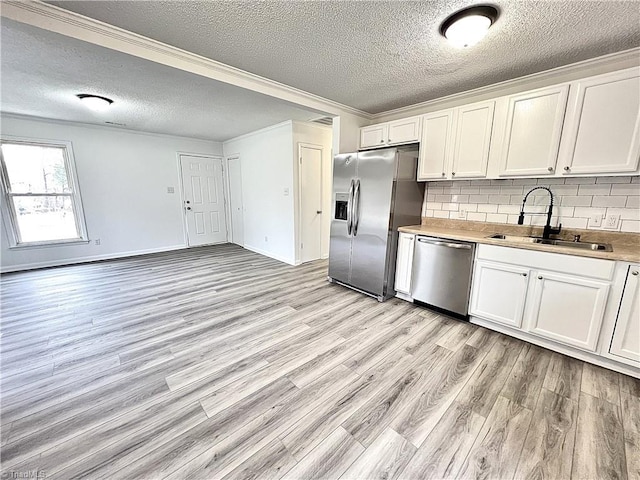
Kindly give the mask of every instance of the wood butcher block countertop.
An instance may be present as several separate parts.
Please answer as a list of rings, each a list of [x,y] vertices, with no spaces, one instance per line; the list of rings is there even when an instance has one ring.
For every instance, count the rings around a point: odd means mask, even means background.
[[[573,235],[581,235],[581,242],[588,243],[607,243],[612,245],[613,252],[597,251],[515,241],[510,241],[487,238],[494,234],[502,234],[516,236],[542,236],[542,227],[526,226],[431,218],[423,218],[423,225],[399,227],[399,231],[409,233],[438,237],[446,239],[465,241],[500,246],[594,258],[640,263],[640,234],[630,233],[609,232],[600,230],[593,230],[563,229],[560,235],[552,238],[567,240],[573,240]]]

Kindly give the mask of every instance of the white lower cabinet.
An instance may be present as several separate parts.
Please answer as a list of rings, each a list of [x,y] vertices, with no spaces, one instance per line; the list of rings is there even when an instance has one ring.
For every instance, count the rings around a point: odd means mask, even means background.
[[[470,308],[470,314],[517,328],[521,327],[524,314],[524,309],[528,288],[530,270],[527,268],[479,260],[476,263],[472,290],[473,292]]]
[[[625,285],[609,351],[612,354],[636,362],[640,365],[640,265],[631,265],[627,274]]]
[[[415,235],[401,232],[398,239],[397,256],[395,275],[395,291],[409,295],[410,295],[411,289],[411,281],[413,258]]]
[[[610,283],[585,278],[573,275],[568,275],[554,272],[538,271],[533,281],[533,286],[530,304],[530,316],[527,327],[528,332],[568,345],[590,351],[596,351],[598,336],[602,325]]]
[[[600,331],[603,323],[615,262],[564,255],[492,246],[478,245],[478,254],[475,266],[470,312],[475,317],[507,326],[529,334],[593,353],[597,348]]]

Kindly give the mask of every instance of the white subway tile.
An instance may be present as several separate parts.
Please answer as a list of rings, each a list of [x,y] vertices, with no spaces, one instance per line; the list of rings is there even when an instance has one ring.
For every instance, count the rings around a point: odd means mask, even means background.
[[[451,202],[451,198],[452,196],[448,194],[437,194],[435,197],[435,201],[440,202]]]
[[[633,177],[627,176],[620,176],[618,177],[597,177],[596,180],[596,184],[611,184],[618,183],[627,184],[631,183],[631,178]]]
[[[563,228],[575,228],[586,229],[588,225],[588,219],[584,218],[566,218],[562,217],[561,221]]]
[[[498,205],[486,204],[478,204],[477,209],[478,212],[489,213],[497,213],[498,211]]]
[[[441,194],[443,194],[443,188],[441,187],[429,186],[427,190],[428,190],[428,193],[436,195]]]
[[[619,195],[636,196],[640,195],[640,186],[633,184],[614,184],[611,188],[611,195]]]
[[[436,210],[441,210],[442,208],[442,203],[438,202],[428,202],[426,203],[426,207],[427,209]]]
[[[460,212],[455,211],[451,211],[450,213],[449,211],[449,218],[451,219],[466,220],[466,213],[462,216],[460,216]]]
[[[489,180],[474,180],[473,182],[473,186],[478,186],[482,187],[483,186],[487,186],[491,185],[491,181]]]
[[[522,186],[505,186],[501,187],[501,194],[523,194],[524,190]]]
[[[640,176],[633,176],[631,180],[631,183],[634,184],[639,184],[640,182]]]
[[[499,205],[498,208],[498,213],[507,214],[519,214],[520,210],[520,207],[516,205]]]
[[[507,223],[512,224],[517,224],[519,217],[519,215],[515,215],[511,214],[512,215],[508,215],[507,222]]]
[[[479,188],[481,187],[468,186],[470,187],[462,187],[460,193],[465,194],[479,194]]]
[[[597,185],[579,185],[578,195],[609,195],[611,191],[611,184],[601,184]]]
[[[522,204],[523,198],[523,196],[521,195],[511,195],[510,198],[509,203],[511,204],[518,205]]]
[[[621,222],[621,226],[620,230],[624,232],[639,233],[640,233],[640,221],[630,220],[624,220]]]
[[[563,206],[590,206],[592,202],[592,196],[588,196],[562,196],[558,199],[558,203]]]
[[[468,203],[477,203],[479,204],[482,203],[486,203],[490,200],[488,195],[469,195]]]
[[[498,186],[482,186],[484,187],[480,187],[479,192],[481,194],[499,194],[500,192],[500,187]]]
[[[451,187],[443,187],[443,193],[446,194],[459,194],[460,192],[460,188],[462,187],[457,186],[453,186]]]
[[[469,212],[467,215],[467,220],[472,221],[476,221],[485,222],[486,220],[486,214],[484,213]]]
[[[495,204],[510,204],[511,202],[510,203],[511,196],[509,195],[489,195],[488,199],[488,203]],[[520,197],[520,202],[521,200],[521,195]]]
[[[595,184],[596,182],[596,178],[594,177],[570,177],[564,179],[566,185],[570,185],[577,184],[582,185]]]
[[[592,202],[592,207],[625,207],[627,202],[627,198],[640,198],[640,197],[613,196],[612,196],[594,196]]]
[[[435,201],[435,194],[427,193],[425,197],[426,197],[426,201]]]
[[[561,185],[565,183],[565,179],[563,178],[539,178],[541,179],[537,179],[537,184],[540,185]]]
[[[606,208],[579,207],[574,208],[574,217],[589,218],[594,215],[605,215],[606,211]]]
[[[469,195],[452,195],[451,202],[462,203],[470,202],[469,201]]]
[[[554,195],[555,196],[563,195],[567,196],[574,195],[578,195],[578,185],[558,185],[556,186],[551,186],[549,187]]]
[[[524,186],[533,187],[537,185],[537,180],[535,179],[513,179],[512,181],[512,185],[517,186]]]
[[[435,210],[433,216],[436,218],[449,218],[449,213],[451,212],[439,210]]]
[[[424,211],[423,216],[428,217],[433,217],[434,215],[434,210],[427,209],[425,210]]]
[[[459,210],[463,210],[469,212],[476,212],[478,207],[478,204],[472,203],[461,203],[463,204],[459,204]]]
[[[491,185],[503,186],[512,185],[512,180],[510,179],[492,179],[491,181],[490,179]]]
[[[628,196],[626,200],[626,207],[629,208],[640,208],[640,196]]]
[[[619,215],[621,220],[640,220],[640,210],[636,209],[618,208],[606,208],[606,215]]]
[[[508,218],[506,214],[487,214],[487,222],[500,223],[507,223]]]
[[[456,203],[443,203],[442,206],[442,210],[453,211],[457,211],[458,209],[458,204]]]

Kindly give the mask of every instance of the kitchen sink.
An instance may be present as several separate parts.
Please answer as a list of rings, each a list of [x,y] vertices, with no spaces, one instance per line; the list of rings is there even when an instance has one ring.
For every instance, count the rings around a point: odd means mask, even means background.
[[[610,244],[600,243],[591,243],[585,242],[550,239],[545,239],[541,237],[524,236],[520,236],[500,234],[492,234],[488,238],[508,241],[511,242],[516,242],[540,244],[588,250],[610,252],[614,250]]]

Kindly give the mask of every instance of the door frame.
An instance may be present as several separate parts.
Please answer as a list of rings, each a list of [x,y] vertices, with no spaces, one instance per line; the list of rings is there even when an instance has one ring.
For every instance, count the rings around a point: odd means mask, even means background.
[[[229,160],[233,160],[237,159],[240,163],[240,167],[242,172],[241,154],[233,154],[225,156],[224,160],[223,177],[225,189],[225,195],[228,195],[228,200],[225,204],[225,210],[228,220],[227,226],[231,228],[227,228],[227,241],[230,243],[235,243],[233,240],[233,221],[231,209],[231,201],[230,196],[231,188],[229,176]],[[244,188],[241,195],[242,199],[243,215],[244,220]],[[243,239],[241,247],[244,247],[244,234]]]
[[[186,248],[192,248],[189,243],[186,214],[185,205],[183,177],[182,170],[181,156],[187,156],[212,159],[217,160],[221,160],[222,170],[223,197],[224,205],[225,225],[227,232],[226,237],[228,243],[229,231],[228,214],[227,210],[228,206],[228,199],[227,188],[225,180],[225,158],[221,155],[201,153],[196,153],[181,151],[177,151],[176,153],[178,177],[178,186],[180,201],[180,206],[182,214],[182,220],[184,244]]]
[[[302,148],[316,149],[320,151],[320,186],[322,210],[321,227],[320,231],[321,239],[324,233],[324,214],[325,216],[324,205],[325,201],[323,176],[324,170],[324,146],[305,142],[297,142],[297,157],[295,161],[297,168],[297,186],[296,190],[297,196],[297,200],[296,205],[298,213],[297,217],[296,234],[297,238],[295,251],[296,259],[296,264],[302,264],[302,253],[301,249],[302,237],[302,176],[301,160],[302,156]],[[322,242],[321,246],[319,259],[322,258]]]

